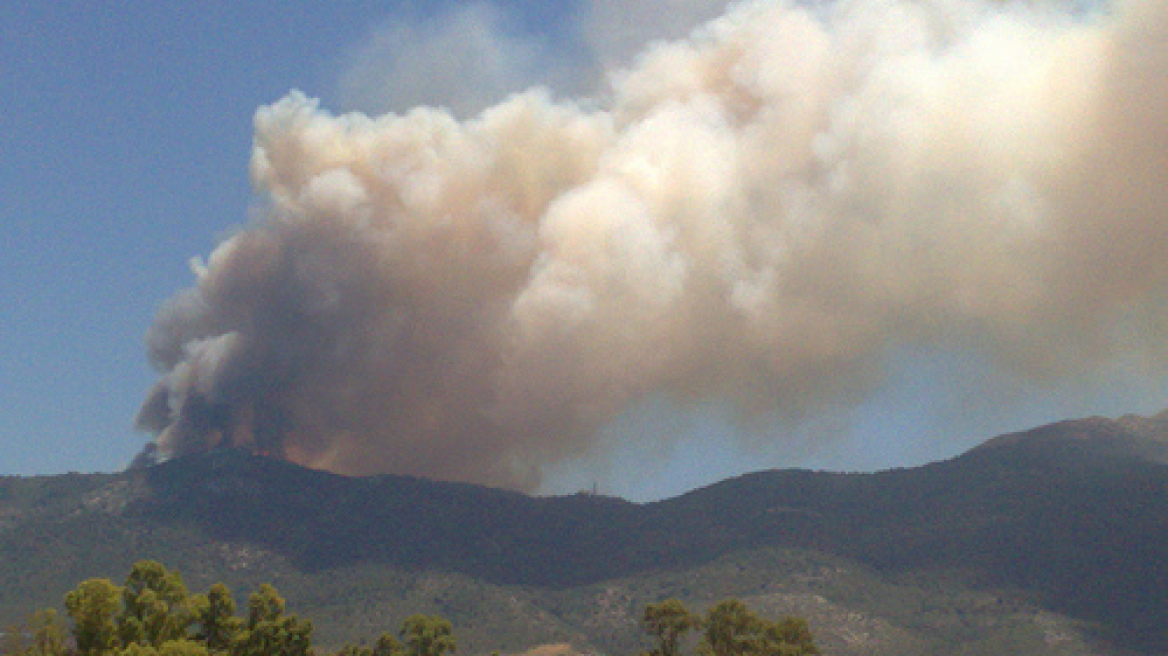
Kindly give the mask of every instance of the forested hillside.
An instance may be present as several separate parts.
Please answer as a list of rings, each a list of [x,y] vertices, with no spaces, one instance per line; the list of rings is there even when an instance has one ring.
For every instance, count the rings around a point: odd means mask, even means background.
[[[1162,418],[1066,422],[994,440],[952,461],[867,475],[778,470],[747,475],[661,502],[642,505],[595,495],[542,498],[468,485],[395,477],[345,478],[235,451],[218,451],[123,474],[4,479],[0,484],[0,609],[9,623],[32,606],[56,603],[77,580],[125,572],[135,560],[152,557],[173,565],[197,586],[223,580],[234,588],[272,581],[298,606],[317,617],[325,643],[381,626],[405,610],[446,615],[459,627],[472,654],[476,648],[518,651],[543,642],[614,652],[642,647],[635,609],[675,596],[702,610],[721,597],[743,597],[764,613],[807,616],[826,653],[848,654],[1005,653],[1164,653],[1168,646],[1168,486]],[[509,637],[492,645],[487,635]]]
[[[65,619],[52,607],[33,612],[27,621],[7,627],[0,635],[0,654],[7,656],[314,656],[330,651],[315,645],[313,621],[286,610],[286,601],[271,584],[263,584],[247,597],[246,611],[240,614],[232,589],[219,582],[204,593],[191,593],[180,574],[154,561],[138,561],[121,586],[107,578],[88,578],[64,595]],[[694,614],[680,601],[672,598],[646,606],[639,617],[639,627],[654,643],[642,656],[684,656],[693,646],[701,656],[815,656],[820,653],[804,619],[787,616],[774,621],[758,616],[738,599],[721,600],[704,614]],[[333,656],[443,656],[459,650],[452,623],[444,617],[414,613],[405,618],[396,632],[384,631],[377,637],[352,640],[333,650]]]

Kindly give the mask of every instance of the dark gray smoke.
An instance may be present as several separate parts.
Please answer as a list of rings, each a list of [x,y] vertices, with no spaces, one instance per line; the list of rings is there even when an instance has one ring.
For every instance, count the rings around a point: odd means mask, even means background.
[[[148,335],[149,355],[163,374],[137,417],[166,457],[232,444],[342,473],[394,472],[534,489],[546,465],[590,453],[599,429],[646,398],[723,403],[744,412],[799,417],[861,399],[881,381],[883,359],[895,347],[974,347],[1019,374],[1039,378],[1085,376],[1122,353],[1162,364],[1168,279],[1168,5],[1157,0],[1131,0],[1090,16],[1059,11],[1051,5],[939,0],[851,0],[813,7],[761,0],[737,5],[688,39],[652,46],[630,69],[613,73],[612,103],[605,109],[586,109],[536,90],[516,95],[461,123],[441,109],[420,108],[399,116],[331,115],[297,92],[258,112],[252,172],[267,203],[262,216],[222,243],[196,271],[196,285],[165,304]]]

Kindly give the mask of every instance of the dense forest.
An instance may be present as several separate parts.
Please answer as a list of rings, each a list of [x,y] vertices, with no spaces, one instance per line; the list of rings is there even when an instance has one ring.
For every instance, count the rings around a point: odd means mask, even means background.
[[[215,584],[205,593],[190,594],[180,574],[154,561],[141,561],[135,564],[121,587],[105,578],[86,579],[63,598],[67,624],[52,607],[33,613],[25,625],[7,628],[0,649],[5,656],[315,656],[312,621],[287,612],[285,601],[273,585],[264,584],[248,597],[246,613],[240,617],[232,592],[225,584]],[[692,613],[676,598],[646,606],[640,625],[654,643],[642,656],[681,656],[684,647],[694,647],[700,656],[812,656],[820,653],[805,620],[789,616],[773,621],[759,617],[737,599],[726,599],[713,606],[704,616]],[[406,617],[397,633],[385,632],[372,641],[349,642],[333,653],[337,656],[441,656],[458,651],[451,621],[439,616],[416,614]]]

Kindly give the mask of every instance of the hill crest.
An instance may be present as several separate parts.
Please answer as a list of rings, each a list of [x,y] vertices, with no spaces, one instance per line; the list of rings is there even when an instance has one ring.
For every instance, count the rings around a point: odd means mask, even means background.
[[[351,572],[395,572],[535,591],[558,598],[613,581],[686,580],[693,573],[767,549],[845,560],[888,580],[945,574],[977,589],[1015,590],[1038,605],[1095,627],[1103,640],[1148,654],[1168,649],[1168,513],[1168,469],[1162,463],[1166,415],[1147,418],[1089,419],[1058,423],[996,438],[956,458],[919,467],[864,474],[779,470],[746,474],[661,501],[640,504],[604,496],[533,497],[505,490],[397,476],[349,478],[242,452],[214,451],[123,473],[0,480],[0,554],[7,560],[0,588],[19,592],[71,574],[73,582],[109,571],[124,571],[129,557],[158,558],[202,578],[250,576],[347,578]]]

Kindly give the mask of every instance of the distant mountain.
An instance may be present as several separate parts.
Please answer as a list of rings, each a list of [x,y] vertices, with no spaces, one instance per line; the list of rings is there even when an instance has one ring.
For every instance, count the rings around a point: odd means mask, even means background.
[[[805,614],[831,654],[1069,654],[1168,654],[1168,413],[1156,416],[1068,421],[993,439],[957,458],[916,468],[857,475],[782,469],[745,475],[660,502],[641,504],[590,494],[543,498],[476,486],[393,476],[346,478],[236,451],[216,451],[121,474],[0,479],[0,618],[9,623],[36,605],[57,603],[64,591],[88,576],[122,577],[133,560],[153,557],[181,570],[193,588],[221,580],[239,589],[274,581],[296,609],[318,621],[324,640],[374,635],[399,623],[402,612],[439,612],[453,618],[471,653],[561,641],[578,649],[629,653],[638,648],[635,615],[643,604],[676,595],[697,607],[732,594],[772,612]]]

